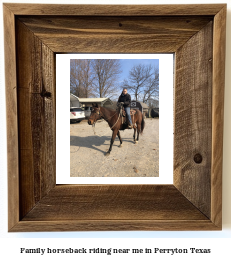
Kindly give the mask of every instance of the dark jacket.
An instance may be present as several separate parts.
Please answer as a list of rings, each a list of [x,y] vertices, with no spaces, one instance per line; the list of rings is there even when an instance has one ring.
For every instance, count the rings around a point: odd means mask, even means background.
[[[125,95],[122,93],[119,97],[118,102],[124,102],[124,107],[129,107],[131,104],[131,97],[128,93]]]

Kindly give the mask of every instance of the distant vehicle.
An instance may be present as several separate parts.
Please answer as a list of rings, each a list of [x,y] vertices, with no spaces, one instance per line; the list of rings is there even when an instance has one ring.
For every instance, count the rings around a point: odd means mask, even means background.
[[[88,118],[90,117],[92,107],[84,107],[84,109],[85,117]]]
[[[77,107],[71,107],[70,110],[70,122],[80,122],[80,121],[85,119],[85,114],[83,110],[81,108]]]

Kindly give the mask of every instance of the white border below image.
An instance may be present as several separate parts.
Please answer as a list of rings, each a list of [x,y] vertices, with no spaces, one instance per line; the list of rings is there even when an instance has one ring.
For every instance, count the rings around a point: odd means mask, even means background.
[[[57,54],[56,57],[56,184],[173,184],[173,100],[173,54]],[[159,59],[159,110],[160,114],[159,123],[159,177],[70,177],[70,105],[70,59]]]

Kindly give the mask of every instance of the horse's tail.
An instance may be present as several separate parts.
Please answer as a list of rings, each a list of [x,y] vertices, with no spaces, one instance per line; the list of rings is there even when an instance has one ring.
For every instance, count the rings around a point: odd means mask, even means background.
[[[144,115],[142,114],[141,128],[140,134],[141,133],[142,134],[145,126]]]

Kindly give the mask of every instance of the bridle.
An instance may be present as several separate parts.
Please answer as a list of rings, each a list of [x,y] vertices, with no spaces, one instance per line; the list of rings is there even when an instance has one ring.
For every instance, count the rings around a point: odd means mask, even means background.
[[[107,121],[113,117],[113,116],[117,114],[117,110],[115,113],[116,114],[114,114],[110,117],[106,119],[104,115],[103,115],[101,110],[100,112],[100,108],[98,108],[95,113],[99,115],[100,116],[102,114],[101,118],[102,117]],[[120,112],[117,120],[115,124],[111,127],[110,126],[111,129],[115,126],[118,121],[120,117]],[[93,125],[95,125],[96,121],[95,121]],[[100,113],[101,111],[101,114]]]
[[[102,113],[102,117],[101,115],[102,118],[103,116],[106,121],[112,118],[115,114],[116,115],[117,111],[115,112],[116,113],[111,116],[112,117],[107,118],[103,115],[102,110],[101,112],[99,107],[95,113],[99,115],[99,117]],[[95,109],[94,108],[94,110],[95,110]],[[101,113],[101,114],[100,115],[100,113]]]

